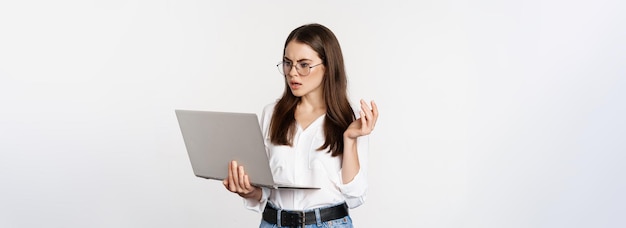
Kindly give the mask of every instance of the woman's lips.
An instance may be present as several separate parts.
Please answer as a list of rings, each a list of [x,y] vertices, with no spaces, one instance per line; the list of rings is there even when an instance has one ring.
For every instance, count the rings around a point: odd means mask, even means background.
[[[301,83],[295,82],[290,82],[289,84],[292,90],[293,89],[297,89],[301,87],[302,85]]]

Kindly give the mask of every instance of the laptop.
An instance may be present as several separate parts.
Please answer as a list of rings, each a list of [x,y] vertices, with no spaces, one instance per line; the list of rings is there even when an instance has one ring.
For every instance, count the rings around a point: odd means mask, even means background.
[[[202,178],[222,181],[228,177],[228,165],[232,160],[236,160],[238,164],[243,165],[252,185],[278,189],[319,189],[319,187],[311,186],[304,186],[276,183],[273,178],[266,150],[257,115],[253,113],[243,113],[189,110],[176,109],[175,111],[184,142],[195,176]]]

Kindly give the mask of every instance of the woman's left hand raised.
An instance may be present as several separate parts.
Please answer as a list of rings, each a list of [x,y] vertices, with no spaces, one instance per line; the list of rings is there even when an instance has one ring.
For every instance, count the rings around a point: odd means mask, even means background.
[[[361,103],[360,118],[357,119],[350,124],[344,133],[344,137],[347,137],[351,139],[355,139],[361,136],[368,135],[374,130],[379,113],[375,102],[371,100],[371,108],[362,98],[359,103]]]

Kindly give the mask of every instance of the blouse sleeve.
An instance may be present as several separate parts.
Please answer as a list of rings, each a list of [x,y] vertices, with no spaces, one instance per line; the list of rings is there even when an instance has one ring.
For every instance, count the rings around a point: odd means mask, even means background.
[[[270,189],[266,187],[261,187],[262,191],[262,196],[260,200],[258,201],[254,199],[244,198],[244,205],[247,209],[261,213],[264,209],[267,203],[270,193]]]
[[[365,197],[367,194],[367,176],[369,148],[369,144],[370,136],[366,135],[357,138],[357,154],[359,157],[359,171],[353,179],[349,182],[345,184],[341,183],[338,185],[339,189],[343,194],[346,199],[346,202],[350,208],[355,208],[362,205],[365,201]],[[355,112],[356,118],[360,118],[359,112]],[[341,179],[341,169],[339,172],[340,181]],[[354,110],[361,110],[356,107],[353,107]]]
[[[369,135],[362,136],[357,139],[357,151],[359,162],[360,169],[354,179],[348,183],[344,184],[340,184],[338,187],[345,197],[347,205],[351,208],[355,208],[361,205],[365,202],[366,194],[368,186],[367,175],[368,164],[369,144]],[[341,169],[338,174],[341,181]]]

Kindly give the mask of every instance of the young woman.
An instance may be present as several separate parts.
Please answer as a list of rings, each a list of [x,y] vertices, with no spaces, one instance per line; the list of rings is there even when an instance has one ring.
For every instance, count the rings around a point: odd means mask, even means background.
[[[373,131],[378,117],[377,106],[373,101],[369,104],[361,99],[359,108],[352,108],[347,95],[347,81],[341,48],[337,39],[331,30],[321,24],[307,24],[297,28],[290,33],[285,43],[283,59],[278,65],[279,70],[285,77],[285,91],[280,99],[265,106],[261,119],[261,125],[274,179],[278,182],[317,186],[321,189],[311,190],[300,189],[296,190],[272,189],[250,185],[246,171],[233,160],[229,166],[229,176],[223,183],[228,190],[243,197],[245,206],[250,209],[263,213],[260,227],[352,227],[352,221],[348,213],[348,209],[357,207],[364,203],[367,187],[367,163],[369,134]]]

